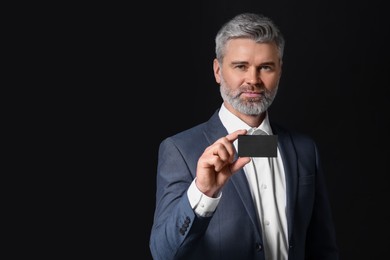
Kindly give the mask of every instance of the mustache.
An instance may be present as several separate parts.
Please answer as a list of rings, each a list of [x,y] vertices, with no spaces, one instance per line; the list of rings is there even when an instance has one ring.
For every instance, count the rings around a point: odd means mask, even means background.
[[[255,92],[260,94],[266,97],[266,98],[271,95],[270,91],[268,91],[265,87],[259,86],[257,86],[243,85],[244,86],[240,86],[236,93],[235,92],[237,99],[242,94],[248,92]]]
[[[262,86],[248,85],[243,85],[239,87],[239,91],[240,93],[245,92],[249,92],[249,91],[253,92],[266,93],[268,92],[266,88]]]

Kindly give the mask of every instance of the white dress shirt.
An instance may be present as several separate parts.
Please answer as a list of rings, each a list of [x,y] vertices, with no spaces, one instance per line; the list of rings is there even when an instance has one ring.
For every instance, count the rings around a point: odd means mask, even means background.
[[[266,260],[286,260],[288,254],[286,204],[286,194],[285,175],[282,161],[279,150],[277,148],[277,157],[253,157],[251,162],[244,166],[244,171],[247,177],[254,204],[257,211],[257,216],[263,232],[262,234],[265,251]],[[197,188],[194,180],[187,192],[190,203],[192,207],[198,215],[206,217],[212,215],[216,208],[220,199],[223,195],[222,193],[216,198],[211,198],[201,193]],[[219,116],[228,133],[241,129],[247,129],[250,135],[256,129],[249,126],[244,122],[233,114],[222,104],[221,108],[219,112]],[[272,135],[272,131],[269,123],[268,112],[265,118],[258,128],[267,134]],[[237,139],[233,144],[237,151]]]

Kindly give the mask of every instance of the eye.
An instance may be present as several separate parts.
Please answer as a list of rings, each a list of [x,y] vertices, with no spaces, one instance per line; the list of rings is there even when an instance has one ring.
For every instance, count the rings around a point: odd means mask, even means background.
[[[264,65],[260,67],[260,70],[269,71],[273,70],[274,69],[270,66],[268,65]]]
[[[246,65],[240,64],[236,65],[235,64],[235,68],[241,70],[246,70]]]

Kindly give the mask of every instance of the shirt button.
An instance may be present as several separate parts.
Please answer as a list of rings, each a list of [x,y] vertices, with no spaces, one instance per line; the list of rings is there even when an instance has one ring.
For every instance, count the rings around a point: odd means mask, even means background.
[[[256,243],[256,247],[255,245],[256,251],[261,251],[263,249],[262,244],[258,243]]]
[[[271,224],[270,223],[267,219],[265,222],[265,226],[266,224],[267,226]]]

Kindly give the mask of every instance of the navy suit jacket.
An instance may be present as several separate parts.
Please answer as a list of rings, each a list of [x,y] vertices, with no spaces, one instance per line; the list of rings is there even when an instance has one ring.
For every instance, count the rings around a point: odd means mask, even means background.
[[[187,190],[196,175],[197,161],[205,149],[219,138],[228,134],[219,118],[218,109],[209,120],[192,128],[167,138],[161,142],[158,156],[156,202],[155,215],[150,237],[150,249],[154,260],[186,259],[207,260],[234,260],[265,259],[263,247],[261,228],[256,216],[256,211],[245,174],[243,169],[233,175],[223,188],[220,202],[212,217],[200,217],[196,215],[190,205],[187,195]],[[286,179],[287,201],[286,209],[288,226],[289,260],[318,259],[338,260],[338,252],[330,205],[325,184],[325,180],[321,169],[319,155],[314,141],[306,135],[290,132],[283,128],[271,123],[273,133],[278,135],[278,145],[284,164]]]

